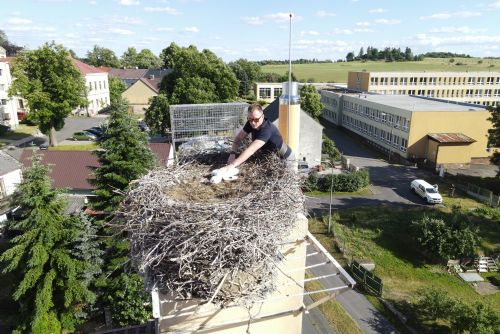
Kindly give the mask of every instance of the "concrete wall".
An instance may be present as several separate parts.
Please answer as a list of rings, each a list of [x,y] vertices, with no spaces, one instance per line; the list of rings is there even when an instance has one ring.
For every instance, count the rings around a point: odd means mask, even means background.
[[[165,333],[185,330],[190,331],[200,327],[207,328],[203,333],[235,334],[245,334],[249,332],[253,334],[283,333],[292,334],[300,334],[302,327],[302,312],[288,312],[299,310],[303,303],[303,288],[299,286],[282,274],[278,274],[277,279],[278,290],[266,297],[264,301],[255,303],[249,310],[243,306],[230,306],[221,308],[213,304],[201,304],[198,300],[173,301],[169,295],[160,295],[161,306],[159,310],[160,316],[160,332]],[[279,266],[285,273],[296,281],[302,281],[304,277],[304,271],[306,256],[306,243],[305,238],[307,234],[307,219],[303,215],[295,221],[295,227],[287,240],[294,241],[282,247],[281,252],[286,257]],[[257,319],[265,316],[270,316],[265,319]],[[155,304],[155,298],[153,295],[153,303]],[[153,305],[153,314],[156,309]]]
[[[467,164],[471,162],[470,145],[463,145],[465,144],[459,145],[460,144],[454,145],[445,145],[441,144],[439,146],[436,164],[438,166],[442,164]]]
[[[351,89],[360,90],[365,92],[369,90],[370,89],[369,85],[370,81],[370,72],[348,72],[348,88]]]
[[[428,146],[427,133],[462,133],[477,141],[469,145],[469,150],[457,150],[458,156],[452,160],[468,161],[472,158],[478,158],[487,157],[492,153],[486,151],[488,130],[493,126],[489,120],[490,114],[487,110],[482,111],[458,111],[448,112],[444,111],[430,112],[412,112],[411,125],[408,140],[408,152],[410,157],[414,154],[418,157],[427,157],[429,160],[431,157],[426,156]],[[447,163],[443,160],[442,163]]]
[[[93,116],[97,114],[99,110],[100,110],[109,105],[110,105],[109,86],[108,77],[108,73],[105,72],[101,73],[90,73],[85,76],[86,85],[88,89],[87,98],[89,104],[87,108],[89,116]],[[82,110],[79,110],[80,114],[82,113]]]
[[[9,63],[0,61],[0,124],[16,128],[19,123],[17,115],[17,97],[8,97],[8,90],[12,82],[12,80]]]

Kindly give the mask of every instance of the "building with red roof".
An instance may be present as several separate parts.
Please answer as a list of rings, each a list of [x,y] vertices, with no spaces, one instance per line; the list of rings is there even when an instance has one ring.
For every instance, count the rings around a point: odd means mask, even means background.
[[[87,89],[86,96],[88,102],[88,106],[84,106],[74,111],[81,115],[94,116],[102,109],[110,105],[108,73],[105,69],[92,66],[82,62],[82,61],[76,59],[72,59],[72,62],[84,78]]]

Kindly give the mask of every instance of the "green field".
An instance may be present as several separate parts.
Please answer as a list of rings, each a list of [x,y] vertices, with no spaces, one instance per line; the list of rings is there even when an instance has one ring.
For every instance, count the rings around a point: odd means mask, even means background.
[[[397,305],[404,311],[416,298],[418,289],[433,287],[447,292],[449,296],[457,298],[469,303],[480,302],[490,304],[495,310],[500,310],[500,293],[484,296],[480,296],[469,284],[464,282],[456,275],[447,274],[445,264],[429,263],[419,246],[410,233],[410,222],[420,219],[424,214],[430,215],[435,214],[438,210],[445,215],[450,214],[449,208],[425,208],[403,209],[391,207],[383,208],[359,208],[341,211],[335,215],[334,232],[338,244],[348,251],[344,254],[348,259],[355,258],[373,260],[376,266],[374,273],[382,279],[384,286],[383,297]],[[478,225],[481,242],[479,253],[494,254],[500,250],[500,225],[496,216],[487,218],[474,214],[465,206],[462,210]],[[335,238],[326,234],[326,218],[309,220],[309,230],[326,246],[332,246]],[[500,274],[496,272],[495,276],[500,280]],[[478,202],[476,207],[483,207]],[[431,328],[437,324],[430,324]],[[342,256],[337,253],[335,257]]]
[[[500,59],[460,58],[454,58],[454,62],[450,63],[448,58],[427,58],[422,61],[402,62],[369,61],[363,62],[359,61],[347,62],[304,64],[296,64],[292,65],[292,71],[299,81],[306,81],[313,78],[315,82],[332,82],[343,83],[347,82],[347,75],[349,71],[454,71],[458,72],[465,71],[500,71]],[[263,72],[274,72],[284,75],[288,70],[288,65],[266,65],[261,67]],[[461,63],[464,65],[455,65]]]

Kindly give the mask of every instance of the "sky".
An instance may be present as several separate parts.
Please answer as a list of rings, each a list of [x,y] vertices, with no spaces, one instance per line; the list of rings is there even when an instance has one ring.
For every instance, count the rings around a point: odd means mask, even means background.
[[[290,19],[291,12],[291,59],[343,59],[350,50],[357,55],[361,47],[373,46],[377,48],[409,46],[415,54],[433,51],[448,51],[481,57],[490,56],[500,56],[500,0],[426,0],[412,1],[390,0],[383,1],[369,0],[252,0],[248,1],[228,0],[13,0],[1,2],[0,28],[13,43],[33,49],[46,42],[55,41],[76,52],[81,58],[96,45],[112,49],[119,58],[127,48],[132,46],[139,50],[148,48],[156,54],[173,42],[181,46],[195,45],[199,50],[208,49],[227,62],[242,58],[250,60],[287,60],[289,53]]]

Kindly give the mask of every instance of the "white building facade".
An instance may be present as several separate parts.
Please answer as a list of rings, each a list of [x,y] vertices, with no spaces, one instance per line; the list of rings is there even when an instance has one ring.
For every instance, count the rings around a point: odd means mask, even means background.
[[[82,107],[74,112],[82,115],[93,116],[97,115],[100,110],[110,105],[109,87],[108,78],[108,73],[103,70],[86,64],[78,60],[73,59],[73,63],[78,69],[84,78],[86,87],[86,98],[89,104],[85,107]]]
[[[19,122],[17,115],[17,99],[8,96],[8,91],[10,86],[12,82],[12,78],[9,63],[10,58],[7,58],[5,50],[0,46],[0,124],[7,126],[11,128],[15,128],[18,126]]]

